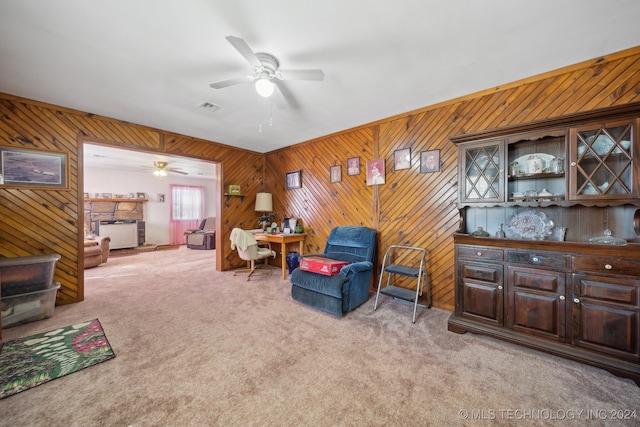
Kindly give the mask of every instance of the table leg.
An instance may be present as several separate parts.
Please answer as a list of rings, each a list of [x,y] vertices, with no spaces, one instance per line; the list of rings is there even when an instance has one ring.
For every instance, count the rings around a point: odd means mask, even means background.
[[[286,256],[286,243],[282,241],[281,246],[281,258],[282,278],[284,280],[286,280],[287,273]]]

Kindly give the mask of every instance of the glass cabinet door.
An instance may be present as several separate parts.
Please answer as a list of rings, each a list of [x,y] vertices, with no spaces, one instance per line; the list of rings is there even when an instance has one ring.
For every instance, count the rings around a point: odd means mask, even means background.
[[[459,175],[462,179],[460,197],[460,202],[465,203],[504,202],[503,162],[504,142],[499,141],[494,143],[474,144],[461,147],[459,154],[463,162],[459,162],[460,167]]]
[[[628,199],[636,194],[638,190],[634,180],[638,180],[634,168],[633,160],[635,140],[633,120],[594,125],[587,125],[571,129],[571,171],[570,197],[575,200],[602,199]]]

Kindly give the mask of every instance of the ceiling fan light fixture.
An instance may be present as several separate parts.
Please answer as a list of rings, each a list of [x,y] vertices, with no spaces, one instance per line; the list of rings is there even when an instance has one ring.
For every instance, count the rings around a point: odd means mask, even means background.
[[[156,170],[152,173],[156,176],[162,177],[167,176],[167,172],[163,169],[158,169]]]
[[[256,80],[255,85],[256,90],[260,96],[267,98],[273,94],[274,90],[274,86],[272,82],[267,78],[262,77]]]

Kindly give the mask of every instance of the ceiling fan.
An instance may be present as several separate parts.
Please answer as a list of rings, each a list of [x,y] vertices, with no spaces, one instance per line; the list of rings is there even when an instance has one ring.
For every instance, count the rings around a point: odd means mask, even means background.
[[[180,170],[178,169],[169,168],[167,162],[161,161],[156,161],[155,160],[154,165],[157,169],[152,173],[156,176],[167,176],[168,172],[180,174],[184,175],[188,175],[188,173]]]
[[[323,71],[319,69],[289,70],[279,70],[279,60],[274,56],[268,53],[259,52],[255,53],[242,38],[231,36],[225,37],[237,51],[247,60],[254,70],[254,75],[225,80],[209,84],[213,89],[219,89],[238,84],[254,82],[257,92],[264,97],[270,97],[274,92],[279,93],[278,86],[272,81],[274,78],[281,81],[290,80],[300,80],[321,81],[325,78]],[[284,108],[284,105],[276,103],[279,108]]]

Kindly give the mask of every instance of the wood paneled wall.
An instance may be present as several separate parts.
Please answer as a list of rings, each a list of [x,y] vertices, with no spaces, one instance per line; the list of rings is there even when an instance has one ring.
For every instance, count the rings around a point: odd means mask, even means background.
[[[219,222],[218,227],[216,261],[218,268],[224,270],[244,264],[230,248],[229,238],[232,227],[245,225],[253,227],[256,217],[253,207],[256,192],[263,190],[264,158],[262,154],[194,138],[168,133],[142,126],[6,95],[0,93],[0,146],[65,152],[68,156],[69,172],[69,188],[64,190],[36,190],[25,187],[0,189],[0,256],[10,257],[54,253],[62,255],[56,266],[55,279],[61,283],[56,303],[64,304],[83,300],[83,248],[82,155],[83,142],[98,142],[121,148],[151,151],[219,162],[219,194],[223,193],[223,187],[229,184],[241,185],[246,198],[221,199],[217,214]]]
[[[257,219],[253,207],[256,192],[272,191],[277,214],[301,217],[309,235],[305,243],[305,253],[322,252],[328,232],[336,225],[366,225],[379,231],[378,247],[380,255],[393,243],[429,249],[428,270],[435,306],[453,309],[453,233],[458,229],[456,149],[448,140],[450,136],[611,106],[640,101],[640,48],[634,48],[560,70],[429,107],[262,155],[212,142],[165,132],[142,126],[6,95],[0,93],[0,145],[66,152],[69,157],[69,188],[63,191],[22,188],[0,188],[0,256],[19,256],[52,253],[62,254],[54,278],[63,285],[58,294],[58,304],[81,301],[83,297],[82,225],[82,145],[84,141],[98,142],[120,147],[185,156],[218,162],[220,193],[230,184],[240,184],[245,197],[222,198],[218,213],[217,266],[223,270],[242,265],[242,261],[230,250],[229,235],[233,227],[255,228]],[[385,158],[386,184],[378,186],[366,186],[364,166],[367,160]],[[441,172],[426,174],[419,173],[419,153],[431,149],[440,149]],[[411,148],[411,169],[394,171],[392,159],[395,149]],[[285,172],[302,170],[302,189],[285,190],[284,181]],[[345,159],[357,156],[361,158],[361,175],[347,176]],[[330,184],[329,167],[342,164],[342,182]]]
[[[454,270],[453,235],[460,225],[457,207],[457,151],[448,138],[452,136],[640,101],[640,47],[604,57],[447,102],[336,134],[306,142],[267,154],[266,182],[268,191],[273,192],[276,212],[285,215],[301,217],[310,234],[305,243],[305,253],[322,252],[328,231],[336,225],[364,225],[378,230],[378,272],[382,256],[390,245],[406,245],[428,249],[428,274],[432,289],[433,305],[452,310],[454,305]],[[366,186],[364,163],[375,158],[384,158],[386,167],[386,184],[378,186]],[[434,173],[420,173],[420,151],[440,150],[441,171]],[[411,147],[411,169],[394,171],[393,151]],[[302,189],[284,190],[285,172],[302,169]],[[360,176],[346,175],[346,159],[360,155],[362,167]],[[341,183],[330,183],[329,167],[342,164],[343,175]]]

